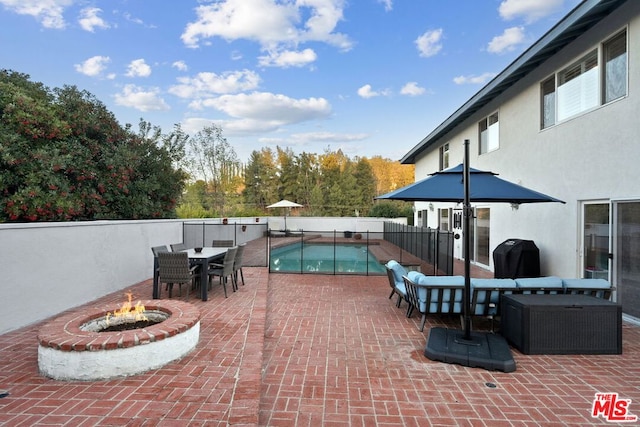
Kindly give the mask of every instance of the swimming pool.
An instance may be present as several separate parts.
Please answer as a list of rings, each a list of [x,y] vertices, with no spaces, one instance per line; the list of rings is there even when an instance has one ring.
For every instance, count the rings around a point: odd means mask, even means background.
[[[306,242],[303,244],[297,243],[277,248],[272,248],[270,258],[270,271],[277,272],[312,273],[333,274],[386,274],[384,267],[371,253],[365,244],[342,244],[312,243]]]

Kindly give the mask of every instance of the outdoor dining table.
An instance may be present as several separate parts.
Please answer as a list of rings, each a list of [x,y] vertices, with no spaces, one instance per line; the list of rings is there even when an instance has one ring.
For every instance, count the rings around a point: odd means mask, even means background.
[[[189,260],[192,265],[197,265],[200,267],[201,301],[207,301],[208,297],[208,265],[212,262],[223,259],[229,247],[203,247],[201,252],[196,252],[194,248],[187,249],[183,252],[187,252]],[[158,271],[157,266],[157,257],[154,261],[153,294],[153,298],[158,299],[160,295]]]

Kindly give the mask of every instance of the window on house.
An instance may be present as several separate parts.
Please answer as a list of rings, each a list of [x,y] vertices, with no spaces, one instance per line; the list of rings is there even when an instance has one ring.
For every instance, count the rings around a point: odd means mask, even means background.
[[[601,49],[594,49],[579,60],[555,74],[541,83],[541,128],[546,128],[567,119],[624,96],[627,94],[627,52],[626,29],[602,44]],[[604,68],[599,64],[600,50]]]
[[[558,122],[598,106],[598,59],[597,50],[594,50],[579,61],[561,71],[558,75],[557,100],[557,114]]]
[[[603,44],[603,61],[605,65],[603,91],[603,98],[602,102],[606,103],[627,95],[627,54],[626,31],[622,32]]]
[[[438,209],[439,213],[439,229],[442,231],[450,231],[450,226],[449,209]]]
[[[449,168],[449,145],[450,144],[446,143],[440,147],[439,152],[439,160],[440,170],[443,170]]]
[[[479,153],[482,154],[495,150],[499,148],[499,124],[498,113],[497,111],[479,122]]]
[[[543,82],[541,86],[542,110],[542,129],[546,128],[555,124],[555,115],[556,117],[555,109],[556,99],[555,86],[555,76],[552,77]]]

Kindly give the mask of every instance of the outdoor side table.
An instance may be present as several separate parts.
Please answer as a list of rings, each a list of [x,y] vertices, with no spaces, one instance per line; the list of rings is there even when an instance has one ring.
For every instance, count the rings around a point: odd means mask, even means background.
[[[569,295],[563,294],[553,295],[521,294],[513,295],[502,295],[501,308],[501,334],[523,354],[622,354],[622,311],[620,305],[603,299],[585,295]]]

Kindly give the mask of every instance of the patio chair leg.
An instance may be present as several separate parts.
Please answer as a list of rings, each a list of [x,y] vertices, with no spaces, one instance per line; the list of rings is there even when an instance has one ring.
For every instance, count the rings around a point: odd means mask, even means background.
[[[225,278],[221,278],[222,283],[224,291],[225,297],[226,299],[227,297],[226,281],[227,282],[226,276]]]
[[[413,310],[413,305],[409,304],[408,305],[406,316],[408,318],[410,318],[412,314]]]
[[[421,322],[420,329],[418,329],[422,332],[423,331],[426,320],[426,314],[423,314]]]
[[[396,291],[392,289],[390,296],[389,294],[389,298],[390,300],[393,296],[395,292]]]

